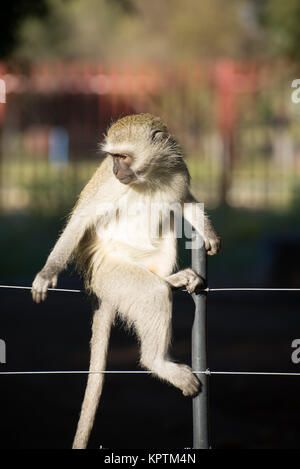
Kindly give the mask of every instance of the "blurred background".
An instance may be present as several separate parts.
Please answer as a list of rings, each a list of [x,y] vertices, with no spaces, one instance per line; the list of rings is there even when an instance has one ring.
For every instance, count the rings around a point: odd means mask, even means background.
[[[12,0],[0,4],[0,284],[30,286],[35,273],[41,268],[79,193],[101,160],[98,146],[108,125],[114,120],[129,113],[148,112],[161,116],[182,145],[191,174],[193,192],[205,206],[223,240],[223,252],[209,260],[209,286],[214,287],[299,287],[300,237],[300,68],[300,3],[296,0],[211,0],[165,1],[111,0]],[[209,367],[214,370],[300,371],[300,366],[291,362],[291,342],[300,336],[300,293],[212,293],[208,299],[209,329]],[[28,291],[1,289],[0,339],[5,340],[7,349],[6,363],[0,364],[0,371],[21,370],[83,370],[88,368],[92,300],[83,294],[51,293],[44,305],[34,305]],[[295,448],[299,446],[300,378],[220,376],[211,378],[211,428],[213,448]],[[182,448],[192,446],[191,402],[182,398],[179,392],[145,375],[109,375],[90,444],[94,448]],[[86,380],[86,376],[3,376],[1,380],[0,409],[0,444],[2,448],[67,448],[71,446]],[[190,335],[193,318],[193,302],[185,293],[177,292],[174,296],[174,329],[173,356],[179,360],[190,361]],[[117,326],[112,333],[108,369],[137,369],[138,351],[135,338]],[[71,267],[60,278],[59,287],[82,288],[81,282]],[[181,265],[189,264],[189,254],[180,249]]]

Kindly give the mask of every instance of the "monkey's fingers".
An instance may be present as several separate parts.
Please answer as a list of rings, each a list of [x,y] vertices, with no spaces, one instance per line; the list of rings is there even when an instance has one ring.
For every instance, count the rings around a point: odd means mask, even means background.
[[[221,240],[218,236],[218,238],[209,239],[205,241],[205,246],[208,255],[214,255],[218,253],[220,251],[221,247]]]
[[[47,296],[47,294],[48,286],[44,287],[42,291],[41,296],[42,301],[46,301],[45,300]]]
[[[39,303],[40,303],[41,299],[41,295],[40,294],[36,289],[33,289],[31,290],[32,294],[32,298],[34,302]]]
[[[58,277],[56,276],[54,276],[51,283],[52,288],[56,288],[57,284]]]
[[[46,298],[46,293],[39,290],[33,289],[32,290],[32,297],[34,302],[39,303],[42,301],[44,301]]]
[[[35,279],[32,285],[32,291],[31,289],[33,301],[37,302],[35,303],[40,303],[40,302],[45,300],[46,299],[49,282],[38,275]]]
[[[32,287],[31,292],[32,298],[34,302],[38,302],[36,300],[36,293],[34,289]]]

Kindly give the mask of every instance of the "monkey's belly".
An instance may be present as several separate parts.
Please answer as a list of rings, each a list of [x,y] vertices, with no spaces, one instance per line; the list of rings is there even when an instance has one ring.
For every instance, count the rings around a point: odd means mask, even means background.
[[[110,257],[115,259],[117,258],[119,262],[128,262],[140,265],[146,268],[153,273],[162,277],[169,276],[172,272],[176,263],[176,239],[164,239],[160,242],[156,242],[152,249],[147,246],[143,249],[134,247],[123,243],[117,242],[114,240],[101,242],[99,248],[106,260],[109,260]]]

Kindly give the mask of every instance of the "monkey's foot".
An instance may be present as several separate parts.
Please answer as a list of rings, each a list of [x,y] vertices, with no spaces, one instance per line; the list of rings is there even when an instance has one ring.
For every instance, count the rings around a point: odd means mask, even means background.
[[[190,397],[194,396],[199,393],[201,384],[197,378],[192,372],[191,368],[186,365],[181,365],[176,364],[176,373],[173,374],[171,381],[173,385],[179,388],[182,392],[184,396],[188,396]]]
[[[202,278],[196,274],[193,270],[188,268],[182,272],[186,275],[185,283],[187,291],[191,294],[192,293],[199,293],[200,291],[204,286],[204,282]]]
[[[180,287],[185,286],[189,293],[199,293],[204,286],[204,280],[194,272],[191,268],[187,268],[169,276],[164,279],[172,286],[177,288]]]
[[[160,378],[168,382],[174,386],[182,391],[183,395],[192,397],[199,393],[201,384],[197,378],[193,373],[190,367],[186,365],[163,360],[158,360],[151,365],[143,363],[143,366],[151,370]]]

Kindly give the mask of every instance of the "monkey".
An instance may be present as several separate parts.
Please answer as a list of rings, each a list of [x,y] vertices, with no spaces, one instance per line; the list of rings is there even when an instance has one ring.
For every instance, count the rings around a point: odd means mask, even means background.
[[[101,148],[105,156],[92,177],[80,194],[63,232],[56,243],[41,271],[36,276],[32,285],[32,299],[38,303],[46,299],[48,287],[56,287],[58,275],[70,259],[74,259],[80,272],[84,276],[85,287],[99,299],[99,305],[93,316],[89,374],[76,433],[72,449],[86,449],[102,390],[108,345],[112,325],[117,316],[136,331],[140,344],[140,364],[154,375],[181,390],[184,396],[194,396],[199,392],[200,383],[189,366],[171,361],[168,356],[171,333],[171,312],[172,308],[171,287],[186,287],[189,293],[200,292],[204,281],[190,268],[174,273],[177,260],[176,236],[173,217],[162,234],[161,227],[168,208],[175,204],[183,208],[183,216],[203,238],[207,253],[214,256],[220,249],[221,240],[208,217],[204,214],[204,227],[197,219],[194,209],[197,203],[190,191],[190,177],[180,145],[160,118],[147,113],[123,116],[110,126],[104,138]],[[159,213],[153,223],[158,235],[150,233],[146,221],[151,204],[157,205]]]

